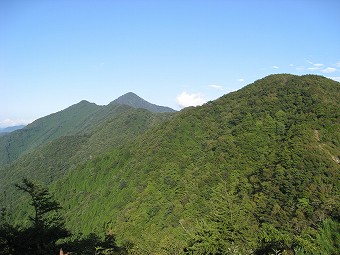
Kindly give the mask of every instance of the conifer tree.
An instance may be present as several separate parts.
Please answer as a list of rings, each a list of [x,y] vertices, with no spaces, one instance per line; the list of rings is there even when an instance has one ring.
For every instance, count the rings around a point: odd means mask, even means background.
[[[61,207],[57,201],[55,201],[46,188],[34,183],[24,177],[21,184],[17,184],[16,187],[20,190],[26,192],[31,198],[31,204],[34,208],[34,215],[29,217],[33,225],[25,229],[21,230],[17,238],[16,251],[20,254],[53,254],[54,252],[56,241],[69,236],[69,233],[64,226],[64,222],[60,214]]]
[[[241,254],[250,254],[256,249],[258,238],[258,224],[251,210],[251,202],[247,199],[238,197],[233,187],[228,188],[226,183],[220,183],[214,190],[210,201],[212,209],[206,220],[197,226],[197,231],[192,237],[189,243],[188,252],[190,254],[210,254],[214,255]]]

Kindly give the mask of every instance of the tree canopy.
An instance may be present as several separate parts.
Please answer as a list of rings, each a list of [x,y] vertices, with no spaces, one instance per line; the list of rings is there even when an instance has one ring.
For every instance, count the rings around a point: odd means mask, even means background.
[[[339,83],[323,77],[311,75],[299,76],[282,74],[268,76],[245,87],[199,107],[185,109],[160,121],[145,112],[133,111],[101,126],[105,132],[94,133],[93,136],[100,135],[92,142],[78,145],[83,150],[90,144],[92,149],[101,148],[103,153],[77,163],[51,182],[50,189],[66,210],[65,215],[65,225],[75,233],[81,233],[84,238],[92,234],[114,233],[118,245],[131,244],[129,254],[230,254],[235,253],[248,254],[337,254],[340,249],[337,245],[340,213],[339,188],[340,173],[339,169],[340,141]],[[100,141],[109,139],[129,125],[134,126],[127,133],[132,135],[117,147]],[[13,204],[12,218],[19,223],[29,211],[28,206]],[[56,141],[48,161],[38,156],[42,163],[61,162],[59,147]],[[24,165],[34,164],[34,159],[28,159]],[[55,172],[59,169],[55,164]]]

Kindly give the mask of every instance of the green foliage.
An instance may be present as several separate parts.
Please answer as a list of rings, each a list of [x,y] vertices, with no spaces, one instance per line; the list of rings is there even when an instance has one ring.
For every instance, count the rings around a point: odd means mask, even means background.
[[[21,155],[33,150],[39,146],[62,136],[75,134],[82,130],[86,129],[88,125],[91,126],[96,124],[87,120],[100,111],[101,107],[82,100],[81,102],[57,113],[47,116],[36,121],[22,129],[18,130],[0,138],[0,166],[13,162],[16,159]]]
[[[319,248],[320,254],[324,255],[329,254],[339,254],[340,250],[340,223],[336,221],[329,218],[328,219],[323,220],[322,225],[317,234],[316,241]]]
[[[150,103],[141,98],[135,94],[131,92],[128,92],[115,100],[109,104],[115,104],[126,105],[130,106],[134,108],[138,108],[145,109],[151,112],[158,113],[170,112],[174,112],[176,111],[168,107],[160,106],[153,104]]]
[[[70,210],[68,223],[70,227],[85,233],[96,232],[103,221],[113,220],[115,224],[114,231],[119,242],[130,241],[136,245],[134,249],[136,254],[166,253],[161,244],[165,236],[177,236],[178,240],[190,241],[193,246],[207,244],[203,249],[243,249],[256,252],[292,251],[295,245],[303,245],[305,250],[312,250],[315,246],[307,231],[327,216],[338,215],[339,202],[337,198],[339,183],[339,166],[333,159],[340,152],[333,141],[337,140],[339,128],[335,117],[338,91],[338,83],[319,77],[279,75],[268,77],[247,87],[201,107],[185,109],[167,121],[139,136],[130,144],[73,171],[57,184],[57,193]],[[228,222],[227,212],[232,213],[234,207],[237,212],[238,223]],[[206,232],[199,231],[201,227],[194,223],[208,215],[214,215],[204,219]],[[187,232],[195,234],[206,241],[195,242]],[[87,226],[78,225],[75,218],[86,222],[92,220]],[[232,202],[229,208],[223,203],[222,194],[229,194],[223,200]],[[224,193],[219,183],[226,183]],[[219,222],[213,212],[221,214]],[[320,108],[324,114],[317,115]],[[320,137],[314,136],[316,129]],[[224,236],[232,236],[230,241]],[[183,241],[182,248],[187,246]]]
[[[189,246],[187,250],[189,254],[251,254],[257,246],[258,242],[258,224],[251,210],[252,206],[248,199],[243,199],[235,194],[235,190],[226,187],[226,183],[218,185],[214,191],[211,200],[210,199],[212,209],[207,218],[207,222],[204,221],[200,224],[189,242]]]
[[[123,110],[84,135],[74,154],[70,153],[69,165],[62,175],[52,181],[51,188],[66,210],[65,216],[66,226],[76,233],[81,233],[84,238],[92,233],[99,235],[105,222],[112,222],[112,233],[117,233],[117,245],[133,243],[129,254],[180,254],[184,252],[195,254],[280,254],[302,253],[323,254],[336,251],[337,233],[333,223],[328,227],[316,228],[328,218],[338,219],[340,215],[339,189],[340,185],[339,156],[340,125],[339,120],[339,83],[319,76],[297,76],[284,74],[268,76],[246,87],[200,107],[185,109],[173,115],[155,115],[139,110]],[[16,221],[23,217],[24,208],[16,207]],[[55,167],[53,171],[58,172],[60,167]],[[62,158],[55,157],[57,163]],[[14,174],[18,172],[6,171]]]
[[[152,104],[131,93],[122,96],[107,106],[99,106],[93,103],[90,103],[84,100],[61,111],[39,119],[30,124],[24,128],[0,137],[0,167],[12,162],[22,155],[33,150],[38,147],[63,136],[80,135],[87,134],[116,115],[127,109],[136,108],[144,109],[154,113],[164,113],[175,112],[173,109]]]
[[[92,233],[85,237],[73,234],[72,238],[56,245],[57,241],[71,236],[71,233],[65,229],[63,220],[58,212],[62,207],[56,202],[45,188],[32,182],[27,179],[23,179],[21,184],[15,186],[20,190],[28,193],[31,198],[31,204],[34,208],[34,215],[29,217],[32,224],[28,227],[18,226],[14,226],[10,224],[4,208],[3,207],[0,220],[0,254],[7,255],[15,255],[34,254],[38,255],[55,254],[58,250],[57,246],[64,248],[65,251],[70,251],[74,254],[79,254],[84,255],[89,254],[110,254],[123,255],[127,254],[127,249],[116,245],[115,237],[109,229],[104,238],[102,238]],[[132,245],[127,245],[127,247],[132,247]]]
[[[107,233],[104,238],[102,238],[92,232],[90,235],[84,236],[74,235],[71,240],[66,240],[65,242],[58,245],[60,247],[65,251],[70,252],[75,255],[90,255],[94,254],[99,255],[127,255],[127,248],[117,246],[115,237],[112,233]]]
[[[23,218],[18,214],[17,201],[22,199],[20,194],[14,188],[14,184],[20,181],[21,178],[25,178],[33,176],[42,183],[49,184],[62,177],[69,171],[74,170],[77,166],[106,152],[114,149],[132,141],[138,135],[145,132],[150,127],[156,125],[170,117],[170,114],[154,114],[142,109],[135,109],[125,106],[112,105],[106,108],[105,117],[105,121],[97,123],[97,126],[83,135],[63,136],[37,148],[33,151],[24,155],[10,165],[2,168],[0,166],[0,173],[4,176],[0,180],[0,188],[5,206],[13,209],[13,218]]]
[[[31,204],[34,208],[34,216],[29,218],[33,224],[34,228],[42,228],[47,227],[50,223],[50,219],[45,217],[50,213],[57,211],[61,209],[59,203],[55,201],[49,193],[47,189],[32,182],[25,178],[22,180],[22,184],[17,184],[16,186],[18,190],[28,193],[31,198]],[[53,223],[57,219],[52,219]]]
[[[34,209],[34,215],[29,217],[31,222],[30,226],[26,227],[19,227],[13,226],[5,222],[1,222],[0,234],[0,238],[4,254],[35,254],[39,255],[48,254],[53,254],[55,251],[55,244],[58,240],[69,236],[69,233],[64,226],[64,222],[59,212],[61,208],[58,202],[55,201],[49,193],[47,189],[30,181],[27,179],[23,179],[21,184],[16,185],[18,189],[28,194],[31,199],[31,204]]]

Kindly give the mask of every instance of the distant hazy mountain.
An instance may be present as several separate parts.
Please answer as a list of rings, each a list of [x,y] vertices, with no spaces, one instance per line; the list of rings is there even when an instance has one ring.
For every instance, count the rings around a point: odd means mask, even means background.
[[[134,108],[140,108],[148,110],[152,112],[175,112],[175,110],[171,108],[162,106],[157,106],[159,105],[152,104],[146,101],[135,94],[131,92],[129,92],[121,96],[112,102],[110,103],[113,104],[119,104],[126,105],[130,106]]]
[[[18,126],[13,126],[4,128],[0,128],[0,136],[14,131],[20,129],[24,128],[26,126],[24,125],[16,125]]]

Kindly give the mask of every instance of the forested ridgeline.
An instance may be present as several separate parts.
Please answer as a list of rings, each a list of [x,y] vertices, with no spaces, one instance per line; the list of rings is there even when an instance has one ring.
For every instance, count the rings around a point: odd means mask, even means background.
[[[129,254],[338,254],[340,241],[339,220],[339,154],[340,129],[339,116],[339,83],[323,77],[311,75],[299,76],[284,74],[269,76],[201,107],[187,108],[152,126],[119,147],[111,148],[107,153],[84,162],[51,183],[50,189],[64,209],[65,227],[73,233],[80,233],[83,238],[91,234],[115,233],[117,246],[124,247]],[[25,206],[17,210],[15,219],[25,218]]]
[[[153,113],[143,109],[136,109],[123,105],[111,105],[107,111],[104,119],[93,124],[87,124],[95,127],[76,130],[73,131],[74,135],[66,135],[53,139],[22,155],[10,164],[0,167],[0,171],[2,178],[0,178],[0,189],[2,200],[6,207],[16,211],[15,207],[21,195],[13,186],[23,178],[32,178],[46,185],[50,184],[78,166],[90,160],[128,143],[151,127],[171,117],[171,114],[165,113]],[[86,122],[92,123],[93,119]],[[88,130],[85,133],[84,129]]]

